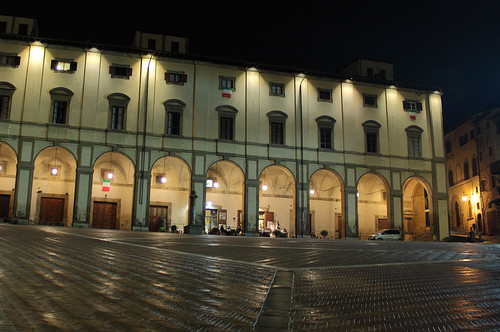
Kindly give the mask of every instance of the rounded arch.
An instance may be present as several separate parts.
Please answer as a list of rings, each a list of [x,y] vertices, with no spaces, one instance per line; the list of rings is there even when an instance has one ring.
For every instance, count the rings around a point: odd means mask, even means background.
[[[341,238],[345,236],[343,202],[344,184],[339,174],[334,170],[323,168],[315,171],[311,176],[309,182],[309,191],[311,227],[311,233],[317,236],[321,236],[321,231],[327,230],[327,237],[332,238]]]
[[[265,115],[270,118],[282,118],[287,119],[288,117],[288,115],[284,112],[280,110],[272,110],[274,111],[270,111]]]
[[[432,194],[432,188],[426,179],[418,176],[411,176],[406,179],[403,184],[403,215],[404,219],[403,224],[403,228],[406,240],[431,240],[434,232],[434,228]]]
[[[186,106],[186,104],[182,101],[178,99],[168,99],[163,102],[163,105],[166,107],[180,107],[182,108]]]
[[[238,109],[231,105],[221,105],[216,107],[216,111],[220,112],[229,113],[234,113],[234,114],[238,113]]]
[[[50,95],[55,95],[71,97],[75,94],[69,89],[64,87],[58,87],[51,89],[49,92]]]
[[[123,152],[109,151],[99,155],[96,159],[93,166],[94,171],[93,176],[92,195],[91,218],[91,227],[96,228],[130,230],[132,227],[132,216],[135,178],[135,166],[130,157]]]
[[[72,222],[77,162],[75,157],[71,151],[61,146],[50,146],[42,149],[37,153],[34,159],[34,164],[32,188],[32,196],[30,212],[30,219],[34,220],[35,224],[66,226],[71,226]]]
[[[112,93],[108,95],[107,98],[109,101],[124,102],[128,103],[131,99],[130,97],[122,93]]]
[[[233,235],[245,231],[243,215],[244,207],[245,179],[243,170],[235,162],[227,160],[219,160],[211,164],[206,173],[207,183],[206,181],[205,220],[205,232],[210,234],[213,233],[225,233],[229,232]]]
[[[375,172],[369,172],[364,174],[358,179],[357,188],[357,201],[358,235],[360,238],[365,239],[374,232],[380,229],[389,228],[392,226],[392,221],[390,218],[390,187],[388,182],[384,176]],[[355,230],[349,230],[352,232],[355,234]]]
[[[264,236],[269,236],[275,229],[281,229],[283,236],[293,237],[301,234],[301,230],[297,229],[295,217],[297,212],[295,211],[296,205],[296,181],[292,173],[287,167],[280,165],[269,165],[263,169],[259,177],[259,232]]]
[[[0,141],[0,219],[6,220],[13,218],[14,213],[13,211],[14,195],[16,183],[18,157],[14,148],[7,143]]]
[[[189,206],[190,202],[189,197],[191,186],[191,171],[186,161],[179,157],[164,155],[157,158],[151,168],[151,183],[150,190],[148,227],[149,231],[171,231],[173,225],[175,230],[181,230],[188,225],[189,219]]]

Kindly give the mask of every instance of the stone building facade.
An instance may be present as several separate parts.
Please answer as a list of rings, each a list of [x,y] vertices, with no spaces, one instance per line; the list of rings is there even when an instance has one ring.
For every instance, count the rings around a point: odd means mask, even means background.
[[[187,233],[210,233],[213,228],[239,229],[246,235],[260,235],[279,229],[282,236],[297,237],[316,235],[325,230],[330,238],[365,237],[379,228],[400,228],[408,239],[426,237],[438,240],[448,236],[448,202],[443,140],[441,94],[433,89],[417,88],[377,76],[301,72],[239,62],[195,57],[177,51],[185,48],[182,40],[172,38],[178,45],[164,47],[165,38],[158,38],[164,50],[147,49],[142,39],[137,47],[117,47],[13,35],[0,34],[0,93],[1,101],[0,134],[0,191],[3,217],[26,223],[152,231],[173,226]]]

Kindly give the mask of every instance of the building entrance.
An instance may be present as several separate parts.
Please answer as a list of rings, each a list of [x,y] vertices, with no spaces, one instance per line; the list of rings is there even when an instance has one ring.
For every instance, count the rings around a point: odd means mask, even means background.
[[[92,226],[93,228],[108,229],[119,229],[116,216],[117,210],[117,203],[113,202],[109,202],[95,201],[93,208],[93,219]]]
[[[9,216],[10,199],[10,195],[0,195],[0,219],[7,219]]]
[[[40,203],[40,209],[39,224],[44,225],[49,225],[64,226],[64,198],[56,198],[42,197]]]

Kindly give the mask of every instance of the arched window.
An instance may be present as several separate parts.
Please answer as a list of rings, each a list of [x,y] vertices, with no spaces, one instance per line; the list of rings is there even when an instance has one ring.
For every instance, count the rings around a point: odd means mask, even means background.
[[[318,127],[319,148],[324,149],[333,149],[333,135],[334,131],[333,131],[336,120],[329,116],[319,116],[316,120]]]
[[[448,182],[449,186],[453,186],[454,185],[454,181],[453,174],[452,170],[449,170],[448,173]]]
[[[67,124],[70,102],[73,95],[73,92],[68,89],[60,87],[59,88],[55,88],[50,91],[52,107],[50,123],[57,124]]]
[[[285,138],[285,131],[286,127],[285,127],[287,116],[287,114],[281,111],[272,111],[267,114],[269,120],[270,136],[270,144],[282,145],[286,145]]]
[[[10,119],[10,112],[12,96],[15,90],[16,90],[15,86],[7,82],[0,82],[0,119],[1,119],[5,120]]]
[[[232,106],[227,105],[223,106],[220,106],[215,109],[218,113],[219,127],[219,139],[224,140],[231,140],[231,141],[235,139],[235,120],[238,110]]]
[[[405,130],[407,134],[408,152],[408,157],[413,158],[421,158],[422,156],[422,149],[421,138],[423,130],[420,127],[416,126],[410,126],[405,129]]]
[[[478,172],[477,161],[475,157],[473,157],[472,160],[472,176],[477,176],[478,174]]]
[[[379,153],[379,130],[381,126],[379,123],[375,121],[370,120],[365,122],[362,125],[364,129],[365,137],[365,152],[370,153]]]
[[[126,114],[128,103],[130,102],[130,98],[123,94],[119,93],[115,93],[108,96],[109,106],[110,111],[109,117],[108,128],[118,130],[126,130]]]
[[[464,162],[464,167],[463,172],[464,180],[470,179],[469,178],[469,165],[467,161]]]
[[[183,110],[186,105],[183,101],[171,99],[164,102],[165,110],[166,112],[165,133],[169,135],[182,135],[182,120]]]

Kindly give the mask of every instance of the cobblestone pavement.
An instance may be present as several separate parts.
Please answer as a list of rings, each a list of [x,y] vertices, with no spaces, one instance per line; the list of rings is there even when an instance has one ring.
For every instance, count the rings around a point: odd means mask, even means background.
[[[464,330],[500,331],[500,245],[475,243],[393,242],[203,236],[0,224],[0,331],[276,331],[280,330],[361,331],[456,331]]]

